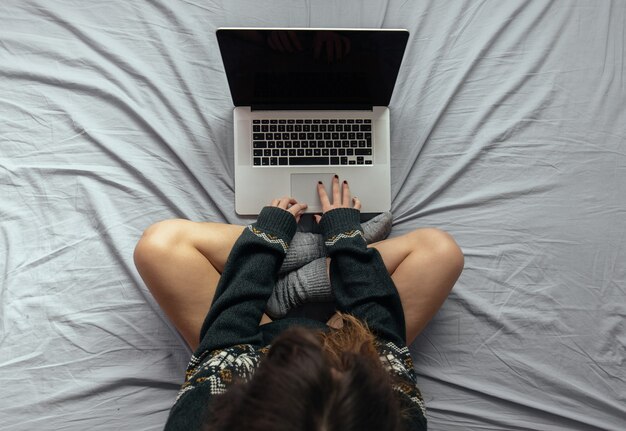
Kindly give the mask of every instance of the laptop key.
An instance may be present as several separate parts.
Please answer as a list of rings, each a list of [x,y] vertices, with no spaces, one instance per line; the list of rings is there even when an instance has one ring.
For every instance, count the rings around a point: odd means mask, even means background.
[[[280,157],[279,160],[279,165],[288,165],[288,158],[286,157]]]
[[[253,148],[258,149],[263,148],[267,148],[267,142],[265,141],[253,141]]]
[[[265,137],[264,133],[253,133],[253,140],[264,140],[265,138]]]
[[[329,157],[289,157],[289,164],[293,166],[294,165],[329,165]]]
[[[253,165],[256,166],[260,166],[261,164],[261,158],[259,157],[254,157],[253,161]]]

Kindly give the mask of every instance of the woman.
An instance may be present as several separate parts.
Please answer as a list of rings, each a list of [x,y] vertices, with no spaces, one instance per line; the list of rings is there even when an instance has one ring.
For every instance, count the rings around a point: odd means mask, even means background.
[[[289,198],[277,199],[262,211],[256,223],[247,227],[174,221],[150,227],[134,251],[137,267],[156,299],[195,352],[188,367],[186,379],[168,419],[166,429],[312,429],[426,429],[426,419],[407,347],[441,306],[462,270],[463,258],[458,246],[448,235],[436,230],[421,230],[366,247],[359,221],[360,201],[351,197],[347,182],[341,186],[335,176],[331,202],[321,184],[317,187],[324,214],[319,220],[330,262],[329,273],[337,308],[342,313],[328,320],[333,328],[314,320],[289,317],[272,322],[263,314],[276,282],[277,274],[306,205]]]

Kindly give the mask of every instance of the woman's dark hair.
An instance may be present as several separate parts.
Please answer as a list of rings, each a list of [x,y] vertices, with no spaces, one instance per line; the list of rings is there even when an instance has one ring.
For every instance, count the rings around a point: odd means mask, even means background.
[[[291,328],[276,338],[272,346],[250,382],[236,384],[214,400],[210,416],[205,429],[211,431],[234,430],[261,431],[306,431],[401,430],[401,414],[392,386],[391,378],[382,365],[374,344],[374,337],[360,321],[352,316],[342,315],[342,327],[325,333],[299,328]]]

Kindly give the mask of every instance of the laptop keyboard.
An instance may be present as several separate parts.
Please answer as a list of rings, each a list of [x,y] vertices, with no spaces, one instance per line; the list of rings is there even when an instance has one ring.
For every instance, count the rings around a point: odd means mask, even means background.
[[[253,166],[315,166],[342,165],[346,166],[369,165],[373,163],[372,128],[371,119],[253,119],[252,124],[253,150]]]

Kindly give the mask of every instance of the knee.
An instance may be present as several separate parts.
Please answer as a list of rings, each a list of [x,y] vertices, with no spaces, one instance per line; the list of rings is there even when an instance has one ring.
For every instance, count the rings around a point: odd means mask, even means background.
[[[137,244],[134,251],[134,260],[137,267],[141,267],[161,259],[171,253],[181,241],[181,234],[183,230],[183,226],[186,221],[182,220],[172,219],[158,222],[148,227],[144,232]]]
[[[464,266],[464,256],[462,251],[452,236],[446,232],[436,228],[423,228],[416,230],[409,234],[413,236],[415,249],[419,248],[419,252],[427,255],[429,261],[433,262],[439,266],[443,265],[450,275],[454,275],[456,280],[462,271]]]

